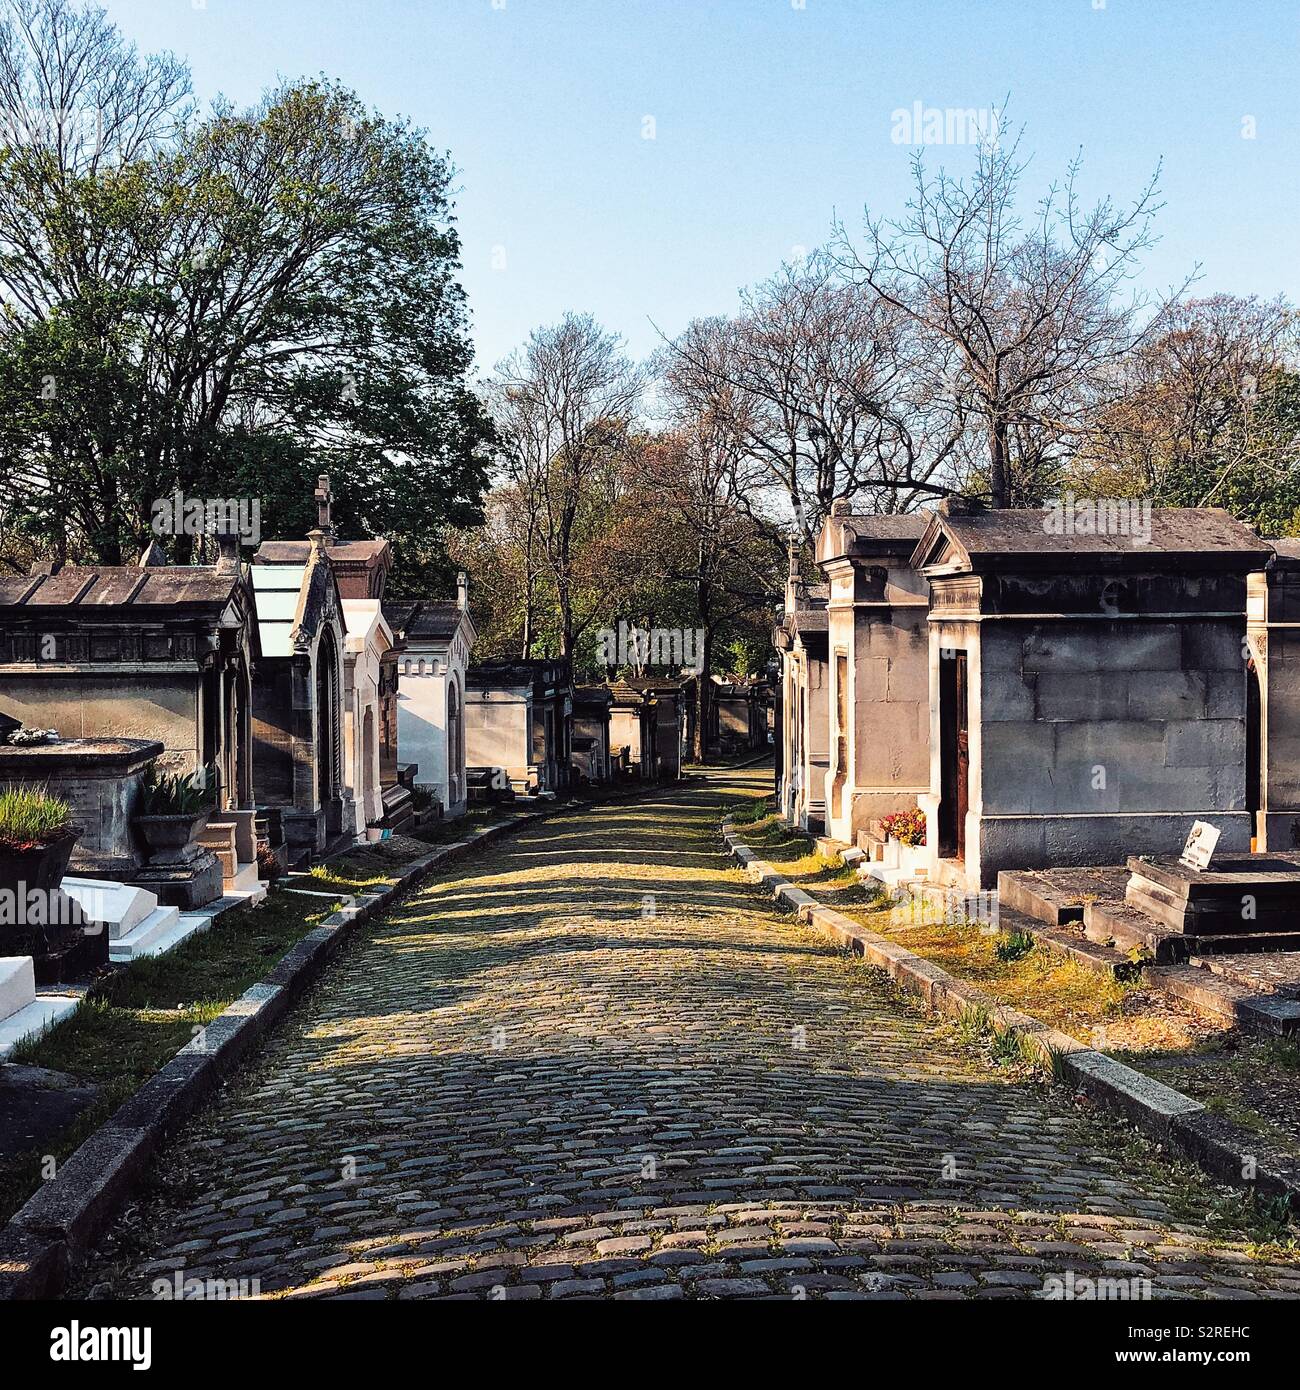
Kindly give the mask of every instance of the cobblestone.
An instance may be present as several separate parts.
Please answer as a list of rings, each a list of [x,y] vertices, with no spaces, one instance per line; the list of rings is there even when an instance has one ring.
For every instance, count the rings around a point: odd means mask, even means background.
[[[757,790],[766,770],[540,824],[459,865],[368,925],[262,1051],[159,1155],[148,1191],[102,1245],[73,1294],[146,1299],[159,1269],[219,1279],[257,1259],[262,1297],[447,1298],[1033,1297],[1066,1270],[1148,1278],[1182,1296],[1268,1296],[1298,1289],[1298,1262],[1198,1225],[1214,1197],[1207,1184],[1127,1145],[1066,1096],[1021,1075],[994,1070],[955,1044],[950,1031],[898,1000],[886,980],[777,911],[729,863],[716,832],[720,791]]]

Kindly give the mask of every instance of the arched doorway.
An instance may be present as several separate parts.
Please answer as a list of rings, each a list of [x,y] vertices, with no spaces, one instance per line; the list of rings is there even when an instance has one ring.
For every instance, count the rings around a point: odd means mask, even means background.
[[[379,805],[378,782],[378,755],[375,713],[373,706],[366,706],[363,718],[361,785],[362,794],[363,818],[367,823],[379,820],[383,814]]]
[[[341,777],[339,659],[333,632],[327,629],[321,639],[317,654],[315,687],[317,788],[320,805],[338,798]]]
[[[453,676],[449,681],[448,690],[446,754],[447,758],[447,793],[449,806],[457,804],[462,798],[462,781],[464,766],[464,738],[459,685]]]

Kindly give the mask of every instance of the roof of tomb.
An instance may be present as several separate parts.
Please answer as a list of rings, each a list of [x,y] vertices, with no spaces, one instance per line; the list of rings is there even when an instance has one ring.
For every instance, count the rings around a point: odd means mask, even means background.
[[[100,613],[115,608],[170,608],[192,612],[196,610],[223,610],[243,581],[238,572],[222,572],[213,566],[62,566],[51,572],[0,576],[0,608],[24,608],[32,612],[59,607]]]
[[[454,634],[464,612],[454,600],[397,600],[383,602],[384,616],[395,633],[406,637],[448,639]]]
[[[889,514],[868,514],[834,513],[827,518],[817,539],[816,552],[819,563],[842,557],[888,555],[909,556],[925,530],[929,513]]]
[[[1030,509],[982,510],[960,513],[933,512],[911,558],[914,567],[953,572],[1016,569],[1076,568],[1082,558],[1105,569],[1195,568],[1240,569],[1262,568],[1272,548],[1223,508],[1142,509],[1136,500],[1120,499],[1096,503],[1073,499],[1061,506]]]

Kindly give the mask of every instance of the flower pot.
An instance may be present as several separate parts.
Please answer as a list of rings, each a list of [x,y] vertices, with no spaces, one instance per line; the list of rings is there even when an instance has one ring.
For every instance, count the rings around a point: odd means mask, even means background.
[[[0,956],[32,956],[38,984],[49,984],[77,977],[107,958],[106,936],[101,943],[89,937],[67,898],[57,892],[81,829],[76,826],[51,843],[18,849],[0,845],[0,890],[10,895],[0,922]]]
[[[20,849],[0,845],[0,888],[16,892],[20,883],[28,891],[34,890],[46,892],[56,888],[64,876],[73,849],[82,832],[80,827],[71,827],[63,836],[47,845],[37,845]]]
[[[133,823],[143,839],[148,850],[150,865],[186,865],[204,851],[196,841],[214,812],[211,807],[196,813],[149,815],[139,815],[133,818]]]

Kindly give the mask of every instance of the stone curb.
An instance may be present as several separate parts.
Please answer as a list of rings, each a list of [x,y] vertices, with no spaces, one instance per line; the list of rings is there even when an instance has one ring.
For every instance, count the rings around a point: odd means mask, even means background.
[[[108,1118],[0,1230],[0,1301],[56,1298],[135,1185],[167,1135],[188,1118],[304,994],[343,945],[351,928],[398,901],[427,875],[528,826],[571,812],[629,803],[705,782],[695,775],[581,804],[567,803],[510,817],[401,866],[393,885],[361,896],[334,912],[291,947],[264,979],[251,987],[185,1045]]]
[[[742,842],[728,819],[721,826],[728,849],[750,877],[804,921],[886,973],[902,988],[919,996],[935,1012],[953,1018],[968,1009],[985,1010],[996,1033],[1015,1033],[1031,1046],[1041,1062],[1078,1091],[1121,1116],[1151,1138],[1187,1157],[1220,1181],[1275,1197],[1286,1196],[1300,1210],[1300,1163],[1284,1152],[1269,1151],[1247,1130],[1207,1111],[1203,1104],[1001,1002],[922,957],[817,901],[777,872]]]

